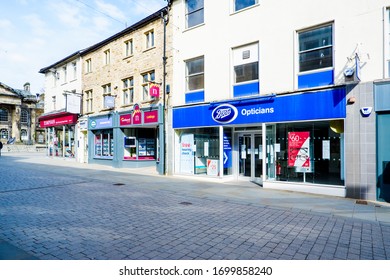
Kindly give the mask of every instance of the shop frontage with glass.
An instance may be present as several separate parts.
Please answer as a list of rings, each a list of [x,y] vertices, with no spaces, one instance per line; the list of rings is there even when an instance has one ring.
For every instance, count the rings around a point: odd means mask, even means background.
[[[47,153],[48,156],[61,157],[68,157],[73,158],[77,152],[77,146],[75,143],[76,133],[76,124],[78,120],[78,115],[66,112],[59,112],[54,114],[42,115],[39,119],[40,127],[45,129],[46,133]]]
[[[325,90],[284,95],[273,95],[247,99],[234,100],[173,109],[173,126],[175,133],[174,170],[175,174],[181,174],[251,181],[266,188],[270,188],[301,191],[339,196],[345,196],[344,161],[344,121],[346,117],[346,88],[340,87]]]
[[[128,167],[132,168],[147,167],[156,167],[156,172],[161,173],[163,167],[160,161],[163,152],[161,142],[163,131],[162,115],[163,111],[161,106],[141,108],[137,105],[131,110],[120,112],[115,112],[105,115],[90,117],[88,119],[88,148],[89,162],[113,166],[114,167]]]

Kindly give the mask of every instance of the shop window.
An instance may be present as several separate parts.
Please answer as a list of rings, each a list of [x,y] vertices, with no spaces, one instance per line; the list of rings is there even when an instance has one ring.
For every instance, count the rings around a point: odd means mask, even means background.
[[[113,131],[111,130],[102,130],[98,131],[94,131],[94,157],[97,158],[112,158],[114,154],[114,144]]]
[[[4,108],[0,108],[0,122],[8,122],[8,110]]]
[[[294,182],[333,185],[344,185],[344,166],[343,151],[344,139],[343,135],[344,125],[343,120],[333,120],[331,121],[321,121],[309,123],[297,123],[279,124],[267,126],[267,133],[266,137],[267,145],[266,149],[267,153],[266,159],[267,179],[272,180]]]
[[[157,135],[157,130],[154,128],[133,128],[129,129],[123,129],[124,137],[123,145],[124,151],[124,160],[158,160],[157,151],[157,147],[156,143]]]
[[[186,0],[186,28],[190,28],[197,25],[204,23],[204,0]]]
[[[200,129],[190,129],[178,131],[179,137],[179,152],[176,156],[176,160],[179,164],[179,173],[186,174],[206,174],[212,176],[219,176],[219,166],[220,162],[219,149],[219,128],[202,128]]]
[[[258,0],[233,0],[234,10],[234,12],[236,12],[249,7],[253,6],[258,3]]]

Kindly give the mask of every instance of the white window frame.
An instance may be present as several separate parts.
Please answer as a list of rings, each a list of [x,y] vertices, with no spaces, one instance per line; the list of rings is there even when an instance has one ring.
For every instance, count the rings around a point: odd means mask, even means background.
[[[260,58],[259,51],[259,42],[252,43],[232,48],[232,61],[233,59],[232,67],[233,65],[232,72],[232,76],[233,86],[250,83],[259,82],[260,80],[260,63],[259,56]],[[253,64],[253,63],[257,62],[257,79],[248,80],[240,82],[236,82],[236,68],[237,66]],[[250,56],[247,58],[248,54]]]
[[[188,12],[188,1],[190,0],[185,0],[185,28],[188,29],[193,28],[200,25],[204,24],[204,0],[203,1],[203,5],[202,7],[190,12]],[[203,15],[203,17],[202,22],[189,26],[189,18],[190,16],[195,14],[202,11]]]
[[[185,79],[186,93],[191,92],[204,91],[205,84],[205,60],[204,56],[199,56],[185,61]],[[199,72],[189,73],[189,63],[196,61],[198,60],[203,60],[203,71]],[[203,87],[201,88],[194,89],[190,89],[189,85],[190,83],[189,82],[191,78],[197,77],[198,76],[202,76],[203,78]]]
[[[85,90],[86,102],[86,109],[87,113],[92,112],[93,112],[93,90],[87,90],[86,92]]]
[[[128,105],[134,103],[134,77],[130,77],[122,80],[123,85],[122,98],[123,105]]]
[[[127,57],[133,55],[134,48],[134,44],[133,39],[128,39],[130,40],[125,41],[125,57]]]
[[[300,30],[296,32],[297,44],[296,46],[297,50],[297,67],[297,71],[298,75],[305,73],[312,73],[319,72],[323,71],[327,69],[334,69],[334,44],[335,40],[334,35],[334,24],[333,22],[330,22]],[[332,43],[316,48],[307,49],[303,51],[300,51],[300,42],[299,38],[300,34],[320,29],[326,27],[331,27],[332,33],[331,37],[332,41]],[[328,49],[326,48],[331,48],[331,56],[332,64],[331,66],[323,67],[301,71],[301,67],[300,56],[301,54],[323,49]]]
[[[91,73],[92,71],[92,59],[90,58],[88,59],[86,59],[86,73]]]
[[[146,49],[149,49],[155,47],[155,37],[154,30],[151,30],[145,33],[146,45]]]
[[[73,76],[73,80],[76,80],[77,78],[77,62],[72,62]]]
[[[152,71],[145,72],[141,74],[142,78],[142,85],[141,83],[142,89],[142,99],[143,101],[147,101],[150,100],[149,90],[150,88],[150,82],[154,82],[155,80],[155,70],[150,70]]]
[[[237,10],[236,7],[236,2],[241,0],[231,0],[232,9],[232,13],[237,13],[256,6],[259,5],[259,0],[255,0],[255,3],[251,5],[249,5],[240,9]]]
[[[108,49],[104,51],[104,65],[109,65],[111,62],[111,54],[110,49]]]

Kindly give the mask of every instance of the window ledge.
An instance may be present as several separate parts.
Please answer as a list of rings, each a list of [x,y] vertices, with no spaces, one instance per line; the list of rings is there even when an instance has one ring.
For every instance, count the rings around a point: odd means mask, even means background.
[[[183,33],[186,32],[191,31],[195,29],[199,28],[205,25],[205,23],[203,23],[196,25],[185,29],[184,31],[183,29]]]
[[[149,48],[148,48],[143,51],[144,53],[152,50],[156,48],[156,46],[154,46]]]
[[[238,14],[245,11],[249,10],[256,7],[260,6],[260,3],[256,3],[258,4],[255,4],[251,6],[244,8],[240,10],[231,12],[230,16],[231,15],[233,15]]]

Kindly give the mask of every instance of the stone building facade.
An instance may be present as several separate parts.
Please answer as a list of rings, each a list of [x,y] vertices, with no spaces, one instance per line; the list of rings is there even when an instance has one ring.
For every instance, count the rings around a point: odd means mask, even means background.
[[[155,166],[159,173],[164,173],[164,166],[165,148],[164,138],[165,132],[165,109],[164,105],[168,103],[168,95],[165,90],[172,77],[171,68],[172,49],[170,45],[172,34],[171,28],[168,23],[167,10],[164,8],[105,40],[86,49],[81,52],[83,64],[82,71],[83,115],[88,118],[88,125],[84,132],[88,139],[88,162],[112,165],[118,167],[126,166],[137,167]]]
[[[22,143],[27,144],[44,143],[44,132],[39,127],[37,119],[38,120],[39,115],[43,113],[43,107],[38,101],[39,95],[33,94],[30,91],[30,84],[26,83],[23,90],[13,88],[3,83],[0,83],[0,140],[3,144],[10,143]]]

